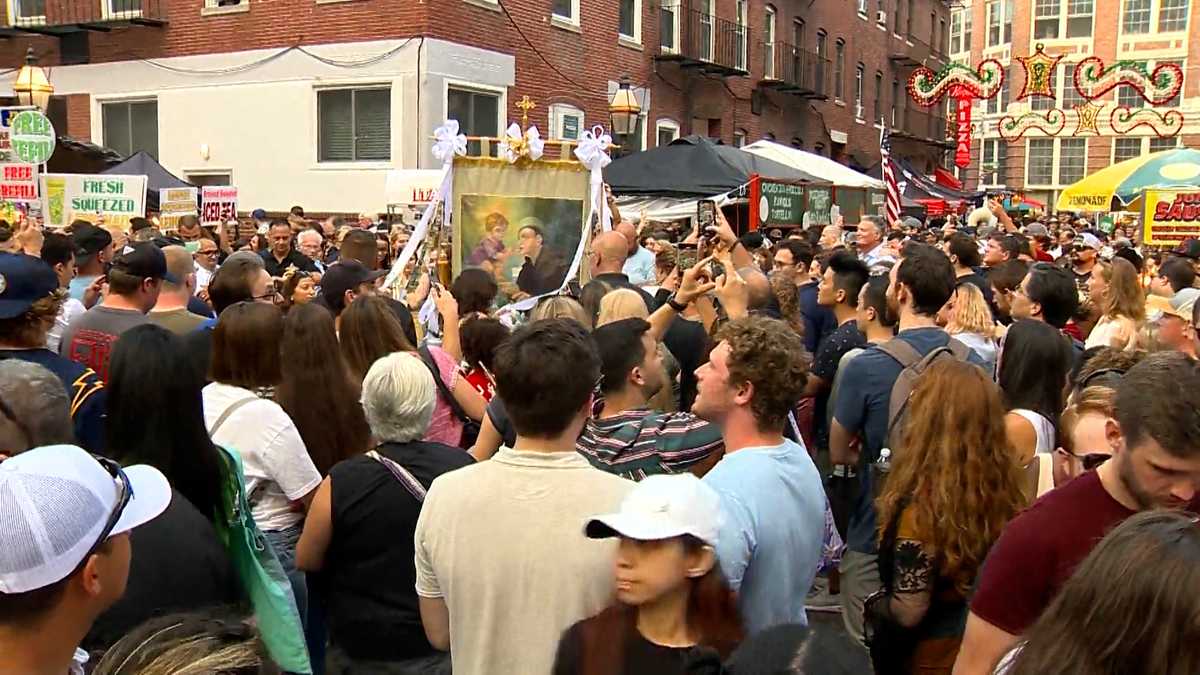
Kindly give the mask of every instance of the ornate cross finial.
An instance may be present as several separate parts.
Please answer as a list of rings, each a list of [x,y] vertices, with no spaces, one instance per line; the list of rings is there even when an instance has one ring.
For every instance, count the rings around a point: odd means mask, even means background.
[[[529,111],[535,108],[536,104],[528,95],[524,95],[521,100],[516,103],[515,106],[523,111],[522,114],[522,128],[528,128],[528,115]]]

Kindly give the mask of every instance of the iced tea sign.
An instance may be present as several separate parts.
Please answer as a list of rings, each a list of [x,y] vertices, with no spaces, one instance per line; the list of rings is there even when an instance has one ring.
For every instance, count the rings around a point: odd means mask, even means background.
[[[201,220],[203,224],[221,224],[237,218],[237,188],[232,186],[203,186],[201,195],[202,199]]]
[[[36,110],[25,110],[16,114],[11,120],[9,139],[12,155],[21,161],[30,164],[42,164],[48,161],[54,151],[56,142],[55,132],[52,123],[44,114]]]

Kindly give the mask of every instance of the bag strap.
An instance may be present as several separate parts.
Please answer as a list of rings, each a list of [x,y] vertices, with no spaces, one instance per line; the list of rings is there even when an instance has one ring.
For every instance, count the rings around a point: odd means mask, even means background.
[[[253,401],[258,400],[258,396],[250,396],[237,401],[228,407],[218,418],[209,432],[210,437],[214,436],[232,414],[245,405]]]
[[[398,463],[384,456],[374,449],[367,452],[366,455],[380,463],[418,502],[422,503],[427,493],[426,489],[408,470]]]
[[[895,360],[904,368],[908,368],[920,362],[923,357],[912,345],[902,338],[897,337],[876,346],[877,348]]]
[[[435,384],[440,393],[451,409],[451,411],[462,423],[469,423],[473,421],[468,416],[453,395],[442,379],[435,360],[427,347],[423,345],[418,350],[419,357],[433,376]]]

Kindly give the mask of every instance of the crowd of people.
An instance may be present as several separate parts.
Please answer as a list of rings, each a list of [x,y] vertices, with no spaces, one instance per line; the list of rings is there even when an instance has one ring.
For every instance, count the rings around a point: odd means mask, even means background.
[[[966,217],[888,222],[879,217],[738,237],[721,212],[707,231],[624,220],[590,238],[582,287],[545,278],[536,290],[552,290],[526,313],[498,307],[502,281],[493,265],[471,264],[444,287],[417,268],[404,288],[380,288],[389,266],[410,235],[404,226],[308,220],[300,207],[274,221],[264,212],[213,230],[186,216],[170,231],[136,218],[129,231],[77,221],[64,233],[24,227],[0,258],[0,672],[40,674],[270,673],[524,675],[834,673],[813,645],[810,613],[836,613],[864,672],[952,675],[1200,673],[1197,488],[1200,484],[1199,241],[1158,252],[1069,214],[1016,218],[993,201]],[[499,234],[489,249],[520,255],[533,275],[537,254],[523,244],[508,252]],[[692,247],[703,257],[682,269],[680,250]]]

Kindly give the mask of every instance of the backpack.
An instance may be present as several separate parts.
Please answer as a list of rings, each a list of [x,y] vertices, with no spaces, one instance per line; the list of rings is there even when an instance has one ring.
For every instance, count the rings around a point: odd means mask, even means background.
[[[919,380],[928,368],[941,359],[951,358],[967,362],[971,349],[951,336],[946,345],[935,348],[923,356],[908,342],[898,337],[877,346],[880,350],[902,365],[902,370],[892,387],[889,399],[887,431],[879,459],[872,464],[872,472],[877,478],[873,482],[874,491],[877,497],[890,469],[890,462],[895,456],[895,445],[899,439],[897,431],[906,415],[908,403]]]

